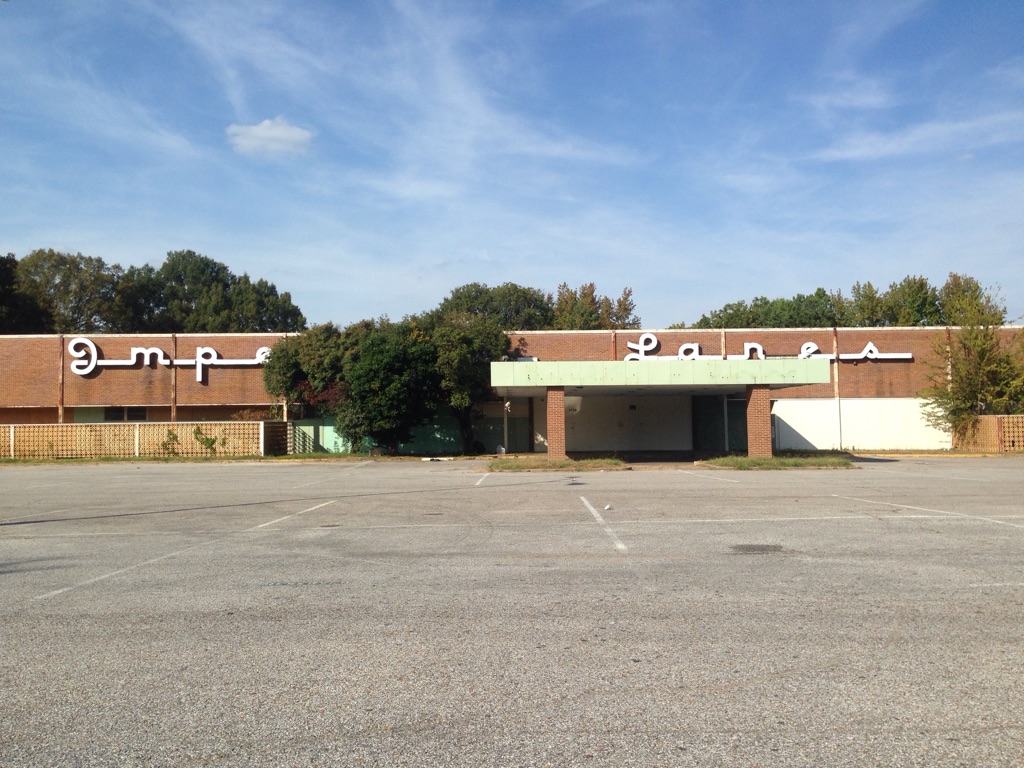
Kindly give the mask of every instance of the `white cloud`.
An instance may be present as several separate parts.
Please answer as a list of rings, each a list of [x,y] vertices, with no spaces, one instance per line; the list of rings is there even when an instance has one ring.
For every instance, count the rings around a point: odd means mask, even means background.
[[[228,140],[236,151],[242,154],[260,155],[281,154],[303,154],[308,148],[313,135],[311,131],[289,123],[282,117],[265,120],[255,125],[244,125],[232,124],[227,127],[226,132]]]

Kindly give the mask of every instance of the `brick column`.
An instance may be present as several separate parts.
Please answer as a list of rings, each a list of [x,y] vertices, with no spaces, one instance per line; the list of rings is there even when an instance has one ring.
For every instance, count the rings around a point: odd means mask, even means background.
[[[770,389],[767,385],[747,385],[747,406],[746,410],[747,428],[748,456],[753,457],[771,457],[773,453],[771,436]]]
[[[566,436],[565,427],[566,422],[564,398],[564,387],[548,387],[546,394],[547,434],[547,450],[548,458],[554,460],[563,460],[567,458],[565,440]]]

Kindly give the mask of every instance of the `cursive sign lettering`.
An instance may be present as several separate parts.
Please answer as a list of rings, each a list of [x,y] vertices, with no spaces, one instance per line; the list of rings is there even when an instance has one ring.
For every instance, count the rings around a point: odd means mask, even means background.
[[[71,371],[81,376],[87,376],[98,368],[107,368],[145,366],[158,364],[170,367],[196,367],[196,382],[203,382],[207,368],[214,367],[255,366],[264,364],[271,353],[271,347],[260,347],[253,358],[221,358],[216,350],[210,347],[200,346],[196,348],[195,358],[181,358],[171,359],[162,349],[155,347],[131,347],[127,359],[101,359],[96,344],[88,338],[76,337],[68,342],[68,352],[74,359],[70,365]]]
[[[860,353],[841,353],[838,358],[845,361],[880,360],[914,359],[912,353],[881,353],[872,342],[868,342]],[[830,360],[835,360],[836,356],[831,353],[822,353],[814,342],[807,342],[802,345],[798,359],[824,358]]]
[[[627,342],[626,346],[633,351],[624,356],[624,361],[653,360],[720,360],[723,356],[702,354],[700,343],[690,342],[681,344],[675,356],[656,354],[661,344],[654,333],[643,333],[637,342]],[[860,353],[841,353],[838,358],[843,361],[878,360],[913,360],[912,352],[882,353],[872,342],[868,342]],[[755,342],[745,342],[742,354],[727,355],[724,359],[733,360],[767,359],[763,345]],[[801,347],[797,359],[815,359],[822,358],[835,361],[835,355],[822,353],[814,342],[806,342]]]

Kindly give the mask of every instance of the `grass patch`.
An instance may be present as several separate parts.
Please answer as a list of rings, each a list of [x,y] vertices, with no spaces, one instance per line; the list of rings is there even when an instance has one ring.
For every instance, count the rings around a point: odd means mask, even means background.
[[[772,457],[725,456],[707,460],[699,463],[709,466],[742,470],[769,470],[811,468],[824,469],[848,469],[853,468],[850,455],[844,452],[834,451],[804,452],[787,451]]]
[[[550,460],[539,456],[537,457],[507,457],[492,459],[488,465],[488,469],[495,472],[508,471],[595,471],[613,469],[629,469],[628,465],[620,459],[610,458]]]

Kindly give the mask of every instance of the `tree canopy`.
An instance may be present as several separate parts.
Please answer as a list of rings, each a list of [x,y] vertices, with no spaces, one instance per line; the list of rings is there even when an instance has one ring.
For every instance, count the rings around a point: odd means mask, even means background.
[[[698,328],[853,327],[919,326],[958,325],[972,304],[985,304],[996,325],[1005,322],[1005,308],[985,293],[974,278],[951,273],[941,289],[931,285],[926,277],[908,276],[899,282],[891,283],[887,290],[881,292],[870,282],[853,284],[848,297],[841,290],[829,292],[819,286],[812,294],[798,294],[791,298],[769,299],[763,296],[755,297],[749,304],[742,300],[727,304],[702,316],[691,327]],[[681,323],[673,327],[687,327]]]
[[[635,313],[635,305],[632,298],[632,289],[627,287],[617,299],[613,300],[609,297],[597,294],[596,286],[593,282],[583,284],[577,289],[573,289],[566,283],[560,284],[554,301],[552,328],[560,330],[636,329],[641,327],[641,320]]]
[[[12,252],[0,258],[0,334],[24,334],[38,332],[38,329],[52,325],[52,320],[48,317],[44,308],[30,295],[23,291],[18,281],[18,260]]]
[[[235,276],[226,265],[191,251],[171,251],[159,269],[148,266],[123,268],[117,264],[108,264],[101,258],[41,249],[13,262],[14,282],[0,294],[0,331],[26,333],[281,332],[301,331],[307,323],[287,292],[279,294],[275,286],[262,279],[254,281],[246,274]],[[13,256],[9,253],[0,272],[0,280],[10,280]]]
[[[930,385],[922,394],[928,402],[925,413],[932,424],[962,437],[973,429],[980,415],[1024,414],[1024,335],[1017,333],[1011,335],[998,332],[1005,319],[1005,308],[995,295],[983,289],[973,278],[952,274],[936,297],[940,312],[959,328],[934,345],[935,358],[940,362],[931,365]]]

